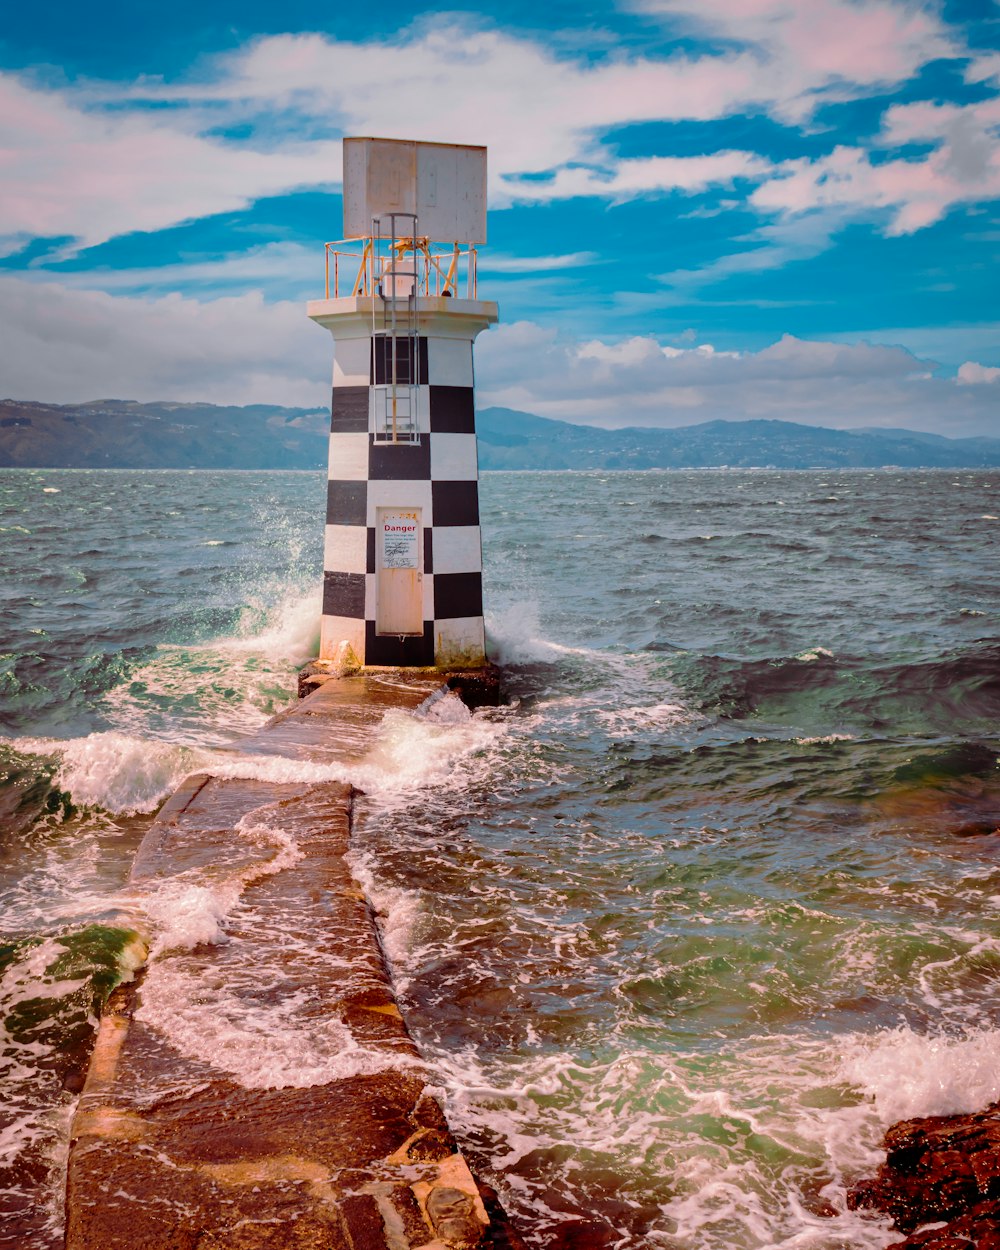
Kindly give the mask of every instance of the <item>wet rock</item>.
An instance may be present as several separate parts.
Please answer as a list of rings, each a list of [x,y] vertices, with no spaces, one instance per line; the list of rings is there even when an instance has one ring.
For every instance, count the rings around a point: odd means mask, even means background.
[[[553,1230],[545,1244],[547,1250],[610,1250],[621,1243],[620,1233],[604,1222],[585,1220],[573,1220],[559,1225]]]
[[[498,706],[504,702],[503,674],[500,668],[492,664],[488,664],[479,668],[468,670],[459,670],[447,673],[444,677],[449,688],[457,693],[468,708],[473,709],[484,706]]]
[[[495,1190],[481,1179],[476,1178],[478,1191],[489,1221],[488,1226],[484,1234],[483,1247],[492,1250],[528,1250],[527,1245],[512,1224]]]
[[[952,831],[954,836],[962,837],[989,836],[1000,833],[1000,825],[995,817],[985,819],[969,821],[956,827]]]
[[[938,1224],[937,1228],[923,1229],[895,1246],[922,1247],[926,1250],[1000,1250],[1000,1102],[979,1113],[918,1118],[898,1123],[888,1130],[884,1142],[888,1157],[874,1178],[860,1183],[847,1194],[850,1209],[875,1209],[890,1215],[901,1232],[909,1233],[923,1225]]]
[[[439,1186],[432,1189],[427,1197],[426,1208],[437,1236],[448,1245],[467,1250],[479,1244],[483,1229],[477,1217],[473,1199],[467,1192],[451,1187]]]
[[[978,1204],[964,1215],[948,1223],[919,1231],[902,1241],[890,1246],[887,1250],[1000,1250],[1000,1202],[992,1201]]]

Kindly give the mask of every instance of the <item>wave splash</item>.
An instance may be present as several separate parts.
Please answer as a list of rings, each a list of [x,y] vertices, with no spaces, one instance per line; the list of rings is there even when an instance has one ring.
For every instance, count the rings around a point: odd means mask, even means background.
[[[871,1036],[856,1035],[849,1041],[841,1067],[844,1077],[865,1092],[875,1106],[880,1122],[885,1125],[913,1117],[969,1113],[983,1109],[1000,1098],[1000,1030],[981,1026],[954,1033],[919,1033],[903,1025]]]
[[[252,732],[290,701],[297,669],[318,652],[321,607],[318,592],[293,586],[283,588],[273,601],[254,591],[227,632],[201,643],[161,643],[150,658],[130,671],[127,678],[105,693],[102,708],[115,729],[138,736],[151,736],[163,740],[222,745],[235,734]]]
[[[150,956],[135,1017],[164,1035],[183,1057],[227,1076],[249,1090],[317,1086],[344,1077],[376,1072],[400,1063],[395,1055],[360,1046],[346,1024],[317,997],[316,976],[340,977],[347,971],[316,949],[307,927],[297,924],[294,905],[262,900],[248,889],[292,867],[304,857],[291,828],[281,822],[278,805],[267,805],[243,817],[233,829],[234,841],[243,845],[234,865],[188,871],[137,897],[153,929]],[[224,956],[206,960],[199,949],[207,945],[225,948]]]

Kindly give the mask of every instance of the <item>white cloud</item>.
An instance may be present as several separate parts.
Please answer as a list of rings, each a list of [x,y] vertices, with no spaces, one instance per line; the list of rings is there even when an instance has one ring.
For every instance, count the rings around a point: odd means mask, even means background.
[[[527,321],[502,326],[478,338],[477,349],[478,405],[497,404],[559,418],[612,427],[627,425],[679,426],[712,419],[778,418],[845,428],[870,425],[899,426],[951,434],[999,434],[994,389],[1000,371],[967,361],[956,381],[932,377],[928,365],[901,348],[876,344],[804,341],[787,335],[759,352],[718,351],[686,334],[670,343],[648,335],[611,341],[590,337],[573,338]],[[100,396],[318,407],[328,403],[333,340],[309,321],[301,303],[266,304],[257,293],[200,301],[176,295],[159,298],[123,296],[0,277],[0,340],[5,344],[4,394],[18,398],[67,403]]]
[[[169,84],[149,77],[133,85],[90,83],[50,91],[6,74],[0,82],[0,169],[6,188],[0,211],[0,236],[68,235],[88,245],[131,231],[152,231],[208,214],[239,209],[261,196],[340,180],[339,134],[355,133],[485,144],[489,147],[493,204],[587,196],[616,200],[766,179],[754,203],[762,211],[792,212],[831,203],[895,208],[898,229],[918,228],[962,198],[994,194],[992,176],[970,180],[960,168],[982,136],[941,135],[941,151],[924,162],[872,166],[863,150],[843,149],[821,162],[789,162],[778,169],[752,152],[724,150],[679,157],[621,158],[602,136],[616,128],[649,121],[712,120],[751,110],[802,120],[824,99],[857,95],[906,80],[930,59],[963,54],[939,19],[922,7],[879,0],[648,0],[644,7],[714,39],[711,49],[656,58],[622,51],[595,60],[561,55],[541,41],[449,17],[426,20],[392,38],[350,42],[315,34],[265,36],[238,50],[199,63],[199,77]],[[965,129],[989,124],[973,110],[963,113]],[[251,136],[238,142],[224,136],[234,124]],[[982,57],[977,72],[984,81],[993,63]]]
[[[305,288],[313,299],[323,294],[325,280],[324,255],[321,244],[311,249],[295,243],[270,243],[252,247],[214,259],[180,261],[157,266],[120,267],[116,268],[97,267],[59,273],[59,282],[64,287],[120,293],[145,291],[149,289],[179,291],[189,294],[208,289],[211,298],[231,289],[245,292],[249,289],[277,288],[284,295],[297,288]],[[52,282],[52,273],[36,269],[22,272],[19,276],[28,281]]]
[[[908,234],[935,223],[956,205],[988,201],[1000,196],[1000,139],[996,136],[1000,118],[1000,98],[966,107],[925,103],[890,108],[880,142],[892,146],[910,143],[933,143],[933,151],[921,157],[875,160],[859,147],[838,146],[832,153],[816,160],[799,159],[786,162],[749,196],[751,204],[761,210],[792,214],[833,208],[864,213],[879,210],[891,211],[890,235]]]
[[[946,27],[927,6],[891,0],[731,0],[634,0],[634,7],[680,24],[698,35],[718,37],[752,49],[760,63],[761,73],[774,81],[769,96],[777,112],[792,117],[805,117],[820,99],[847,99],[871,88],[905,81],[931,60],[958,56],[963,51]]]
[[[144,91],[146,97],[187,103],[222,102],[249,113],[267,107],[271,114],[285,112],[294,127],[330,118],[342,132],[487,144],[494,176],[548,172],[576,162],[609,157],[595,140],[596,132],[616,126],[650,120],[724,117],[746,98],[767,98],[774,88],[757,81],[760,67],[750,54],[679,56],[659,60],[621,55],[595,63],[558,56],[540,42],[449,18],[425,24],[392,40],[351,43],[316,34],[271,36],[216,61],[212,80]]]
[[[738,179],[760,179],[774,168],[769,161],[741,151],[720,151],[709,155],[688,157],[653,157],[618,161],[606,170],[579,166],[558,169],[551,181],[509,177],[500,191],[501,198],[521,202],[535,200],[544,201],[582,196],[595,196],[621,201],[652,193],[677,191],[689,194],[700,192],[713,185],[731,185]]]
[[[758,353],[720,352],[705,344],[684,348],[661,343],[655,336],[636,336],[615,342],[570,340],[528,323],[518,323],[483,340],[487,359],[477,372],[483,387],[499,384],[531,389],[542,403],[576,409],[583,403],[589,413],[603,414],[621,396],[628,396],[631,404],[644,411],[676,403],[675,391],[683,396],[687,388],[742,386],[749,382],[821,381],[832,379],[906,378],[918,371],[918,362],[902,348],[806,341],[787,335]],[[494,378],[483,370],[504,342],[506,376]],[[511,371],[508,355],[516,355],[519,367]]]
[[[87,112],[71,93],[35,89],[9,75],[0,74],[0,174],[5,186],[0,202],[0,236],[71,236],[85,244],[95,244],[126,232],[159,230],[191,218],[242,208],[258,197],[309,184],[335,180],[339,172],[340,143],[290,143],[279,152],[262,152],[185,132],[182,119],[138,110]]]
[[[271,36],[215,61],[210,81],[169,86],[154,82],[124,88],[110,83],[48,91],[7,74],[0,79],[0,169],[7,187],[0,209],[0,236],[69,236],[88,246],[128,232],[158,230],[186,220],[243,207],[262,195],[339,181],[341,132],[487,144],[494,204],[587,195],[619,199],[672,188],[686,192],[765,173],[769,167],[751,154],[725,151],[696,157],[619,160],[599,142],[600,131],[637,121],[726,115],[747,94],[756,95],[754,58],[712,56],[661,61],[622,57],[595,65],[560,57],[529,39],[453,25],[436,25],[392,42],[346,43],[315,35]],[[244,123],[255,138],[237,144],[219,136],[225,124]],[[455,109],[455,100],[475,100],[475,108]],[[535,183],[523,176],[549,173],[554,176]]]
[[[269,36],[216,62],[213,81],[169,88],[170,98],[251,103],[268,100],[294,112],[336,118],[336,124],[391,137],[437,138],[453,133],[457,142],[487,142],[501,174],[548,171],[595,155],[591,137],[602,129],[641,121],[720,118],[751,107],[801,119],[809,115],[821,97],[845,98],[910,79],[927,61],[964,53],[942,22],[922,7],[882,0],[680,0],[651,0],[638,6],[712,37],[714,49],[700,53],[681,52],[660,58],[623,54],[592,62],[560,56],[538,42],[451,16],[424,23],[392,39],[349,44],[316,34]],[[458,113],[454,100],[474,103]],[[730,43],[720,50],[719,35]]]
[[[533,255],[519,256],[496,254],[488,252],[481,256],[478,263],[478,271],[481,275],[485,273],[526,273],[531,274],[577,268],[593,264],[601,259],[598,253],[586,251],[569,253],[537,256]]]
[[[801,340],[787,335],[759,352],[719,352],[704,344],[686,350],[664,344],[651,336],[612,342],[572,340],[526,321],[501,327],[480,339],[477,348],[478,402],[527,410],[545,416],[609,427],[636,425],[675,427],[715,419],[775,418],[838,428],[893,426],[952,435],[999,435],[995,403],[952,380],[934,377],[929,366],[901,348],[861,342],[851,344]]]
[[[985,366],[973,361],[967,361],[960,366],[957,375],[957,382],[962,385],[990,385],[1000,383],[1000,368]]]
[[[808,259],[820,254],[829,247],[834,234],[849,222],[849,214],[840,207],[786,214],[730,241],[735,245],[748,245],[742,250],[734,250],[696,269],[678,270],[658,275],[658,281],[674,293],[669,302],[689,301],[697,290],[738,274],[763,273],[781,268],[793,262]],[[768,303],[762,292],[760,304]],[[658,295],[655,299],[662,303],[662,297]]]
[[[991,52],[977,55],[970,62],[966,69],[965,78],[968,83],[979,83],[992,81],[1000,86],[1000,52]]]
[[[1000,341],[1000,321],[977,321],[946,324],[921,324],[879,328],[878,337],[881,342],[902,347],[917,358],[936,361],[950,371],[958,369],[962,362],[972,359],[992,358],[997,352]],[[871,329],[846,328],[829,336],[834,341],[850,343],[870,337]]]
[[[312,407],[328,403],[332,350],[330,336],[308,321],[303,305],[285,302],[267,305],[256,292],[202,302],[176,295],[154,298],[126,297],[0,277],[0,339],[4,344],[4,395],[50,402],[72,402],[106,395],[143,400],[165,399],[227,403],[267,403]]]

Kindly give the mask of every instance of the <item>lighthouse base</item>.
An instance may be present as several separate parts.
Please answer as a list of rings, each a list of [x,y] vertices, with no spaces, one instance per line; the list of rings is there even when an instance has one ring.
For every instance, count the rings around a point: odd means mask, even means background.
[[[356,660],[356,667],[453,668],[478,668],[486,663],[484,628],[481,616],[459,617],[442,620],[423,620],[420,632],[404,633],[379,632],[376,619],[365,620],[324,614],[321,626],[320,660],[337,663],[348,651]]]
[[[454,691],[469,709],[485,706],[501,706],[506,700],[502,669],[489,662],[473,667],[456,666],[444,669],[425,667],[400,666],[391,669],[353,664],[343,656],[340,661],[319,659],[311,661],[301,668],[298,675],[298,696],[302,699],[329,681],[360,674],[383,677],[388,681],[406,681],[416,678],[438,677],[442,687]]]

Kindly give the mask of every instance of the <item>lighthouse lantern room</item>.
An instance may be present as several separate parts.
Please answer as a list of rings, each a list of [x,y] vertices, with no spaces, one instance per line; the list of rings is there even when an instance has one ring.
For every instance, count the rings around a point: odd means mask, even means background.
[[[486,241],[486,148],[370,138],[343,140],[344,241],[326,246],[326,298],[309,302],[307,315],[334,335],[334,355],[320,659],[372,666],[481,667],[485,662],[477,457],[474,408],[473,342],[479,333],[498,320],[497,304],[477,298],[476,247]]]

